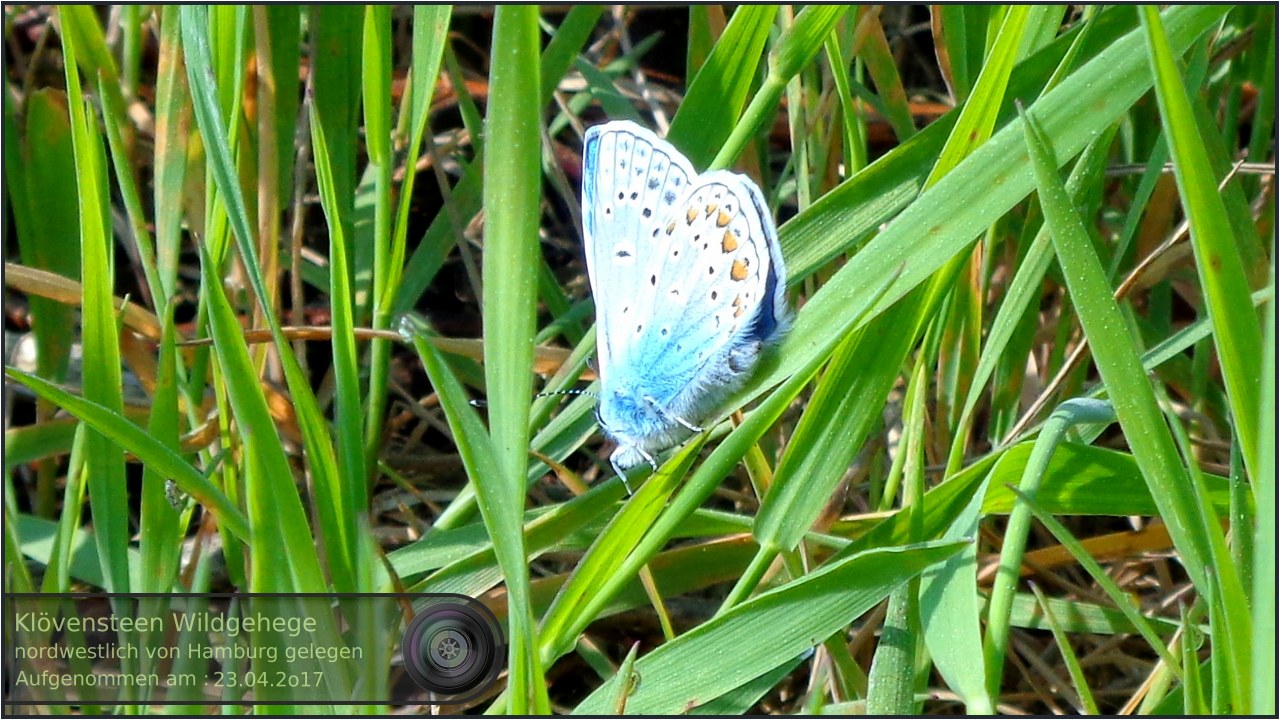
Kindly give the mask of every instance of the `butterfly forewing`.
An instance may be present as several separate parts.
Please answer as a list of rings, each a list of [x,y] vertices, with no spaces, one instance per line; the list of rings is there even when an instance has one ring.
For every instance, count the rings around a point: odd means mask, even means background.
[[[660,221],[681,198],[695,174],[689,162],[647,130],[626,122],[616,122],[590,128],[585,139],[583,186],[584,230],[589,274],[597,312],[599,365],[602,378],[626,351],[633,335],[624,331],[641,311],[634,301],[640,286],[640,273],[667,238],[658,231]]]

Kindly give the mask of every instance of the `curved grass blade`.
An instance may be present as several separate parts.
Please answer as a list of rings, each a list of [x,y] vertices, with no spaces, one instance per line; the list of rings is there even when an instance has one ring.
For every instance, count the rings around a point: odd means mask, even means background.
[[[39,395],[62,407],[168,478],[173,479],[182,491],[190,495],[217,515],[220,523],[236,536],[248,540],[250,535],[248,522],[241,512],[233,506],[223,493],[180,456],[150,434],[121,415],[99,404],[74,395],[41,378],[9,368],[4,369],[8,377],[26,386]]]
[[[1056,165],[1036,119],[1026,121],[1026,141],[1035,168],[1041,200],[1067,284],[1120,424],[1191,578],[1202,595],[1211,593],[1241,611],[1228,613],[1228,626],[1218,639],[1237,651],[1227,653],[1238,660],[1247,655],[1250,620],[1238,571],[1231,562],[1218,520],[1208,515],[1191,489],[1192,479],[1187,474],[1136,351],[1097,255],[1056,173]],[[1242,684],[1232,691],[1237,709],[1243,705],[1248,671],[1236,666],[1233,679]]]
[[[1019,577],[1026,545],[1030,530],[1031,514],[1025,506],[1015,506],[1011,512],[1001,551],[999,565],[991,593],[991,600],[988,607],[986,640],[983,646],[989,691],[993,697],[998,695],[1008,641],[1012,603]],[[1034,499],[1044,479],[1044,473],[1050,459],[1070,428],[1081,423],[1110,421],[1115,417],[1110,404],[1101,400],[1074,399],[1061,404],[1051,416],[1034,445],[1020,485],[1020,492]]]

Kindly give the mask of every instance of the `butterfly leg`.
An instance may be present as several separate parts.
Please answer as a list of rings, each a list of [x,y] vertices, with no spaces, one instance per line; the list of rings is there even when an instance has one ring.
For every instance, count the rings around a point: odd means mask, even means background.
[[[632,496],[633,492],[629,484],[626,473],[622,467],[620,467],[616,460],[611,458],[611,463],[616,474],[622,481],[628,497]]]
[[[682,418],[676,415],[669,413],[659,405],[656,399],[649,396],[643,398],[666,419],[675,422],[694,433],[703,432],[704,428],[693,424]]]
[[[610,462],[618,477],[622,480],[628,496],[634,495],[628,480],[628,476],[624,468],[620,465],[615,457],[611,457]],[[633,446],[631,446],[650,466],[654,474],[658,473],[658,466],[653,456],[641,448]]]

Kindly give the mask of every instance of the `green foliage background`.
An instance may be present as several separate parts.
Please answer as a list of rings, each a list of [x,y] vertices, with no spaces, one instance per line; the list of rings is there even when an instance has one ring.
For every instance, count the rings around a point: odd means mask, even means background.
[[[11,59],[5,94],[6,304],[25,296],[39,364],[5,374],[40,397],[31,424],[6,428],[5,591],[207,592],[213,553],[182,557],[183,542],[222,545],[229,587],[248,592],[459,592],[487,599],[510,636],[509,672],[484,708],[503,713],[853,712],[910,713],[945,711],[1275,713],[1275,7],[1258,5],[1168,7],[940,6],[930,9],[932,58],[954,107],[926,125],[913,112],[899,44],[876,6],[690,7],[684,94],[668,105],[643,70],[654,38],[629,36],[627,9],[497,7],[488,38],[468,37],[477,7],[59,6],[28,57]],[[794,328],[712,430],[679,449],[631,497],[602,472],[590,398],[533,397],[579,383],[595,346],[589,301],[546,245],[578,241],[575,159],[584,127],[611,116],[655,124],[701,168],[748,171],[788,218],[779,231],[798,316]],[[431,384],[424,412],[454,448],[470,482],[431,509],[425,535],[386,554],[374,539],[376,494],[396,475],[383,456],[396,370],[418,359]],[[419,314],[446,264],[462,264],[482,329],[481,343],[453,343]],[[636,657],[596,636],[601,620],[642,608],[661,628]],[[1177,560],[1126,573],[1112,518],[1126,517]],[[1072,560],[1023,580],[1027,547],[1057,547]],[[1133,663],[1105,668],[1079,653],[1113,638]],[[443,201],[424,226],[414,211],[415,185],[435,182]],[[461,143],[441,148],[441,93],[452,93]],[[558,683],[557,663],[594,670],[589,692]],[[305,333],[304,299],[327,304],[327,329]],[[671,614],[684,595],[715,603],[694,621]],[[876,158],[872,119],[892,130],[891,148]],[[326,246],[303,247],[306,223],[323,223]],[[10,6],[6,34],[32,27]],[[68,375],[74,341],[83,349],[78,379]],[[1028,646],[1053,640],[1051,665]],[[125,393],[130,376],[142,381],[143,401]],[[175,314],[194,303],[194,321],[177,326]]]

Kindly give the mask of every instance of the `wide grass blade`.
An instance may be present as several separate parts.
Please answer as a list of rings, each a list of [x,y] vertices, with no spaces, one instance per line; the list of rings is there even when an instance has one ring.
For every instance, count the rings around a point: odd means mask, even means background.
[[[1260,325],[1249,301],[1250,289],[1236,240],[1219,190],[1186,89],[1162,23],[1154,6],[1144,6],[1140,11],[1149,46],[1152,71],[1156,79],[1155,87],[1180,193],[1190,226],[1191,243],[1197,260],[1195,264],[1205,296],[1205,305],[1215,327],[1214,341],[1225,382],[1235,428],[1251,478],[1257,478],[1258,443],[1263,441],[1257,431],[1259,401],[1258,388],[1262,350]]]
[[[535,327],[536,275],[529,270],[538,264],[541,205],[541,107],[538,56],[539,44],[538,13],[535,7],[502,7],[497,10],[493,38],[492,90],[485,125],[488,144],[503,151],[486,155],[484,194],[486,217],[483,276],[484,298],[485,375],[496,474],[470,475],[478,493],[503,498],[495,513],[485,514],[506,580],[511,605],[510,668],[511,676],[509,713],[548,712],[546,691],[536,647],[537,636],[528,593],[529,576],[520,521],[528,467],[530,405]]]
[[[721,695],[806,652],[884,599],[892,589],[961,548],[963,543],[935,543],[911,547],[871,551],[828,566],[784,586],[756,597],[666,644],[637,661],[634,670],[642,679],[627,701],[628,712],[640,714],[672,714],[682,712]],[[607,712],[620,678],[614,677],[574,709],[579,715]],[[714,673],[706,673],[707,657],[733,657]]]

